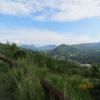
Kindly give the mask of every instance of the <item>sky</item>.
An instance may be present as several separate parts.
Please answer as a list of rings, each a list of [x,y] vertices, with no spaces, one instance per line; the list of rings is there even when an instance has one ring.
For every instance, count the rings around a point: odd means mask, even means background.
[[[87,43],[100,42],[100,0],[0,0],[0,42],[2,42],[4,43],[8,41],[12,43],[13,42],[19,44],[34,44],[38,45],[57,44],[55,45],[64,44],[74,44]]]

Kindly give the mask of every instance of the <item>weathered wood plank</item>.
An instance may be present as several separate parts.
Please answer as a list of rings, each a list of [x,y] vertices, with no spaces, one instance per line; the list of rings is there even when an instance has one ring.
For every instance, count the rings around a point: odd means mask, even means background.
[[[67,99],[64,95],[64,93],[63,93],[57,89],[55,88],[46,81],[44,80],[42,80],[41,83],[44,89],[46,97],[49,98],[46,100],[67,100]]]
[[[5,57],[0,55],[0,60],[4,62],[10,64],[8,65],[12,67],[14,65],[13,61],[8,59],[8,58]]]

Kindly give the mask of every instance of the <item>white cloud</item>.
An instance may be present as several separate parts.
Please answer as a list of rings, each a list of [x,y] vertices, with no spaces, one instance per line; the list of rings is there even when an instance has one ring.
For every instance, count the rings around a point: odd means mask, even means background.
[[[47,20],[64,21],[68,21],[79,20],[85,18],[95,17],[100,16],[100,0],[13,0],[15,1],[9,0],[0,0],[0,13],[9,14],[19,16],[30,16],[34,19],[41,20]]]
[[[24,29],[20,28],[0,28],[0,42],[6,42],[8,39],[8,41],[18,43],[18,44],[22,43],[37,44],[45,45],[48,44],[65,44],[63,43],[68,44],[75,44],[82,43],[95,42],[99,41],[99,39],[100,35],[95,37],[94,35],[94,37],[86,34],[86,35],[81,34],[77,35],[79,34],[76,35],[75,33],[60,33],[51,31],[45,30],[42,29],[42,30],[31,28],[22,28]]]
[[[9,1],[5,0],[4,1],[0,1],[0,13],[8,14],[15,15],[19,15],[17,16],[21,15],[25,15],[23,16],[28,15],[31,13],[31,8],[27,8],[27,7],[24,3],[18,2],[13,2],[10,0]]]

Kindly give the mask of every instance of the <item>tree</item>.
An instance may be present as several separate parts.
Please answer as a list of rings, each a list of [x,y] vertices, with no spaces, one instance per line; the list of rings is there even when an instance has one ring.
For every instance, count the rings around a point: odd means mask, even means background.
[[[13,56],[15,59],[21,58],[25,58],[26,56],[26,52],[23,50],[19,50],[15,52]]]

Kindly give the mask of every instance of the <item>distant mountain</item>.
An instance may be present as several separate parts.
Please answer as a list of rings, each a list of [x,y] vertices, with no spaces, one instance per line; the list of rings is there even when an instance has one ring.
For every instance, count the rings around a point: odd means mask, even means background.
[[[22,48],[30,50],[35,50],[36,52],[37,49],[38,48],[33,45],[21,45]]]
[[[21,45],[21,47],[29,50],[38,51],[47,51],[52,50],[56,48],[56,45],[49,45],[38,47],[37,47],[33,45]]]
[[[87,49],[90,50],[98,50],[96,51],[100,50],[100,42],[98,43],[90,43],[84,44],[72,45],[75,47],[80,49],[87,50]]]
[[[79,54],[83,52],[79,49],[70,45],[67,45],[63,44],[61,45],[60,45],[51,51],[50,54],[51,55],[55,58],[60,59],[65,59],[69,58],[73,56],[77,56]]]
[[[39,50],[44,50],[42,51],[47,50],[52,50],[56,48],[58,46],[54,45],[45,45],[47,46],[38,47]]]
[[[85,63],[91,63],[95,61],[96,62],[100,62],[100,43],[89,43],[87,44],[70,45],[66,45],[64,44],[60,45],[54,49],[50,51],[50,53],[49,54],[53,57],[57,59],[67,60],[80,62]]]

